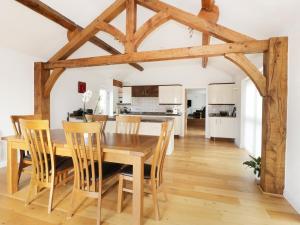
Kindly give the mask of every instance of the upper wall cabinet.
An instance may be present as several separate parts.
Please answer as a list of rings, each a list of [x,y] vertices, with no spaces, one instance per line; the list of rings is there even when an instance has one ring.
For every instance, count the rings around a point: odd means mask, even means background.
[[[157,97],[159,96],[158,91],[159,93],[158,86],[133,86],[132,89],[132,97]]]
[[[183,90],[182,86],[177,86],[173,85],[175,86],[159,86],[159,104],[176,105],[182,104],[183,96]]]
[[[233,83],[218,83],[214,84],[209,84],[208,89],[208,104],[236,104],[235,89],[235,84]]]

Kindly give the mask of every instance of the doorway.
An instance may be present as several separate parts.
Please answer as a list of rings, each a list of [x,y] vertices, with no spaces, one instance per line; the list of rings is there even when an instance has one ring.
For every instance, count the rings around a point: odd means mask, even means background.
[[[206,112],[207,92],[206,88],[194,88],[192,89],[186,89],[186,95],[187,101],[186,106],[187,106],[186,110],[187,114],[187,134],[193,136],[205,137],[205,126]]]

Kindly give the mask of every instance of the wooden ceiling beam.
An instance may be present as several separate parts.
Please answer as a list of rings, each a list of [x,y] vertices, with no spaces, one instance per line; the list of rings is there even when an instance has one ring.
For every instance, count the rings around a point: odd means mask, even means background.
[[[126,36],[125,51],[126,53],[135,52],[136,50],[135,46],[134,45],[134,35],[136,31],[137,21],[137,7],[136,0],[127,0],[126,3]]]
[[[44,16],[50,20],[56,23],[65,28],[70,32],[67,33],[78,30],[80,31],[84,29],[68,18],[47,5],[38,0],[15,0],[18,2],[31,9],[39,14]],[[121,54],[121,52],[116,49],[96,36],[93,36],[89,41],[107,52],[114,55],[117,54]],[[144,71],[143,67],[137,64],[133,64],[130,66],[132,66],[140,71]],[[110,21],[117,15],[111,15],[113,16],[107,18],[105,22]],[[119,10],[115,12],[119,13]]]
[[[164,11],[161,11],[159,12],[144,23],[136,32],[134,36],[134,44],[137,49],[139,46],[146,37],[153,31],[158,27],[167,22],[170,18],[170,16],[168,12]]]
[[[102,13],[93,21],[77,35],[54,55],[49,61],[52,62],[63,59],[66,59],[90,39],[96,35],[96,34],[99,30],[97,26],[99,23],[104,21],[107,22],[113,18],[112,15],[116,16],[117,15],[123,11],[120,9],[125,9],[125,0],[116,0],[115,2]]]
[[[97,26],[100,32],[101,31],[105,32],[111,35],[117,40],[124,44],[126,43],[126,35],[124,33],[114,26],[105,22],[100,22]]]
[[[197,16],[179,9],[166,3],[162,2],[158,0],[153,1],[149,0],[137,0],[137,3],[140,5],[156,12],[159,12],[163,10],[168,10],[169,13],[172,19],[176,21],[201,32],[208,32],[212,36],[226,42],[237,42],[250,41],[255,39],[220,25],[209,22],[204,19],[200,18]]]
[[[215,5],[215,1],[213,0],[202,0],[202,6],[200,11],[198,15],[201,18],[214,24],[216,24],[219,18],[219,10],[218,6]],[[211,37],[208,32],[203,32],[202,35],[202,45],[209,45],[210,43]],[[202,60],[202,67],[205,68],[207,67],[208,63],[208,57],[203,57]]]
[[[261,53],[267,51],[269,46],[269,41],[262,40],[264,41],[255,41],[236,43],[231,43],[215,45],[195,47],[183,48],[178,48],[172,49],[151,51],[139,52],[135,52],[128,54],[117,55],[109,56],[104,56],[84,58],[76,59],[62,60],[54,62],[45,63],[44,66],[45,69],[65,68],[74,68],[107,65],[122,64],[140,62],[162,61],[171,60],[181,59],[196,58],[206,56],[212,57],[213,56],[223,56],[229,53],[244,53],[248,54],[253,53]]]

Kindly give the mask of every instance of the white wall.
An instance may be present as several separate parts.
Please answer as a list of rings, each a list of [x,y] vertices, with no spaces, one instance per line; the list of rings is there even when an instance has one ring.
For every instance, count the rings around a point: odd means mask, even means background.
[[[0,137],[10,135],[14,133],[10,120],[10,114],[33,114],[34,110],[34,84],[33,73],[34,69],[33,65],[34,61],[39,61],[38,59],[15,51],[3,48],[0,48],[0,60],[1,64],[0,69],[0,82],[1,86],[0,91]],[[6,145],[4,142],[0,142],[0,166],[5,165],[6,155]]]
[[[188,61],[184,60],[168,62],[150,63],[146,64],[144,73],[134,71],[123,78],[125,85],[129,85],[160,84],[181,84],[184,88],[188,89],[193,88],[207,88],[208,83],[217,82],[233,82],[235,77],[211,66],[209,66],[205,69],[202,68],[201,63],[199,59],[195,61]],[[151,66],[149,65],[154,64]]]
[[[300,38],[300,29],[296,27],[291,27],[291,31],[289,34],[289,76],[288,105],[288,112],[287,141],[286,164],[286,168],[285,189],[284,194],[287,199],[300,214],[300,181],[299,177],[300,167],[300,144],[299,139],[300,135],[299,133],[300,121],[299,123],[300,107],[299,103],[300,95],[300,66],[299,68],[300,50],[299,42]]]
[[[77,90],[78,81],[87,82],[87,90],[90,90],[94,93],[90,101],[86,107],[94,110],[99,94],[99,89],[103,89],[108,91],[112,91],[113,87],[112,78],[105,73],[100,70],[90,69],[77,69],[73,70],[67,70],[59,79],[56,83],[51,93],[51,128],[62,128],[62,121],[67,119],[67,112],[72,112],[79,109],[84,107],[81,98],[81,94],[78,93]]]

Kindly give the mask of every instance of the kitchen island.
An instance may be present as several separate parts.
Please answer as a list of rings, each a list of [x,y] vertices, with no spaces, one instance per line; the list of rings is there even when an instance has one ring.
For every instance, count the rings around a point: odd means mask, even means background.
[[[166,121],[175,119],[173,117],[169,117],[157,116],[154,117],[150,116],[141,116],[141,122],[139,130],[139,134],[148,135],[159,136],[161,132],[161,124]],[[114,117],[109,117],[107,123],[106,122],[105,132],[111,133],[115,133],[116,127],[116,116],[112,116]],[[170,139],[169,145],[167,151],[167,155],[171,155],[173,153],[174,149],[174,128],[173,128]],[[82,121],[82,117],[81,116],[79,117],[70,117],[70,121]]]
[[[173,119],[172,117],[161,117],[155,116],[157,117],[142,116],[141,118],[141,122],[139,130],[139,134],[159,136],[161,132],[161,124],[166,121],[170,120],[174,120]],[[116,128],[116,121],[115,117],[109,117],[105,128],[105,132],[112,133],[114,133]],[[173,153],[174,149],[174,128],[173,128],[170,139],[169,145],[167,151],[167,155],[171,155]]]
[[[157,112],[129,112],[127,113],[119,114],[122,115],[141,116],[143,120],[143,118],[152,119],[174,119],[174,135],[178,137],[184,137],[185,132],[184,128],[185,126],[185,122],[184,117],[182,113],[175,113]]]

